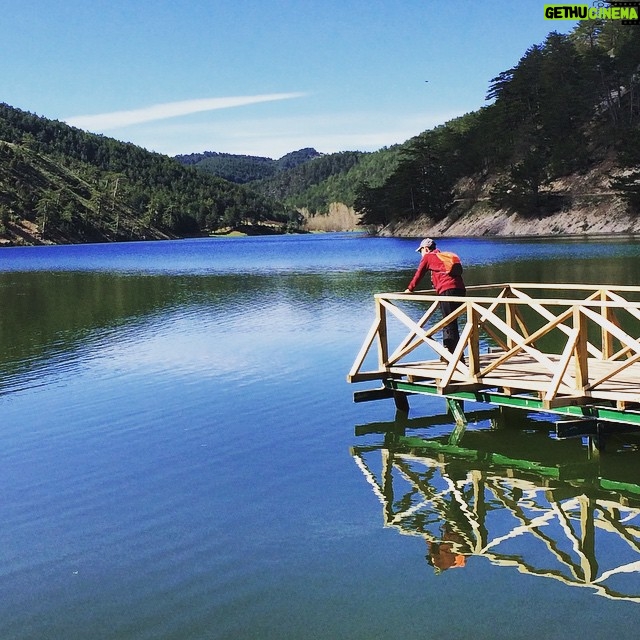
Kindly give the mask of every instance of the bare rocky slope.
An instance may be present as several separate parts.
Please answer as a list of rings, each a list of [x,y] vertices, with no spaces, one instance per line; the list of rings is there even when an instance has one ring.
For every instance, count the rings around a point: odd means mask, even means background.
[[[604,162],[586,173],[566,177],[550,184],[546,189],[553,194],[565,197],[569,204],[563,209],[550,215],[526,216],[492,208],[489,203],[488,196],[491,186],[489,182],[480,187],[471,206],[465,203],[465,196],[471,188],[461,189],[462,196],[447,219],[436,222],[425,217],[382,229],[379,234],[385,236],[415,237],[432,236],[546,236],[569,235],[640,234],[640,215],[631,214],[622,200],[610,187],[611,177],[614,170],[610,163]]]

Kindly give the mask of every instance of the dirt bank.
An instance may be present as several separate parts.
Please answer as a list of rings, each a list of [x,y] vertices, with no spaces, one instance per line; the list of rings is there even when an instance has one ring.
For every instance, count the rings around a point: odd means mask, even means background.
[[[610,164],[604,163],[585,173],[567,177],[556,181],[547,186],[547,192],[563,198],[565,206],[556,213],[529,217],[502,210],[496,210],[489,205],[490,184],[484,184],[476,195],[477,201],[465,212],[463,202],[459,203],[449,217],[439,222],[423,218],[381,230],[380,235],[409,237],[432,236],[518,236],[633,234],[640,234],[640,216],[631,214],[627,210],[625,204],[610,186],[611,174],[614,170]]]

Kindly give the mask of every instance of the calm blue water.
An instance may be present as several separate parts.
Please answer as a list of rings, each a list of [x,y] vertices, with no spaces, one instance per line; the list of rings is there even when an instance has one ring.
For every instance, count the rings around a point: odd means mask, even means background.
[[[391,401],[354,404],[345,378],[373,318],[372,293],[404,289],[417,263],[416,240],[370,238],[352,233],[0,250],[0,639],[33,639],[452,638],[636,638],[640,609],[640,503],[632,491],[640,484],[640,458],[633,442],[617,438],[605,460],[593,462],[582,441],[554,442],[540,418],[521,429],[490,429],[491,418],[478,414],[477,432],[462,442],[471,450],[496,450],[514,461],[536,456],[547,468],[582,469],[568,480],[526,473],[517,466],[479,468],[463,458],[425,451],[419,456],[383,434],[396,412]],[[544,281],[637,284],[640,280],[638,241],[450,239],[441,244],[464,257],[467,283]],[[439,399],[412,398],[412,419],[444,413]],[[452,548],[441,548],[449,524],[461,536]],[[452,428],[446,422],[435,427],[415,426],[437,438]],[[617,483],[604,490],[594,479],[602,477]],[[455,558],[459,565],[443,570],[437,565]]]
[[[48,247],[44,250],[30,247],[14,248],[0,252],[0,271],[67,271],[189,275],[261,273],[336,273],[342,271],[390,272],[395,269],[408,269],[414,264],[417,254],[412,252],[419,242],[409,239],[379,238],[358,234],[322,234],[303,236],[274,236],[247,238],[190,239],[181,241],[121,243]],[[637,257],[637,242],[623,242],[613,239],[580,240],[556,238],[531,239],[527,240],[485,238],[445,240],[447,249],[464,255],[466,267],[535,260],[574,260],[591,259],[606,260],[611,257],[626,256]]]

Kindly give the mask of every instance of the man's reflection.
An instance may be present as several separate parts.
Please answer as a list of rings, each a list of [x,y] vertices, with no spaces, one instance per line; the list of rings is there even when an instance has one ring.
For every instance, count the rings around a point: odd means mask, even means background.
[[[426,557],[428,562],[434,569],[435,573],[439,573],[448,569],[458,567],[465,567],[466,557],[462,551],[466,548],[464,537],[453,529],[449,523],[445,523],[442,528],[442,538],[438,542],[427,540],[428,553]],[[467,556],[470,552],[467,548]]]

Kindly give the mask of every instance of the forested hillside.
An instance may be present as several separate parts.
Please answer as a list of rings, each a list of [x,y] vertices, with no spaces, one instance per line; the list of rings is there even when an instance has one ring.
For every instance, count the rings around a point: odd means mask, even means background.
[[[278,174],[271,178],[259,181],[253,186],[263,194],[282,201],[289,199],[293,200],[308,189],[325,181],[333,176],[343,174],[347,172],[358,163],[364,154],[360,152],[341,152],[317,157],[305,163]],[[299,206],[309,206],[305,203],[295,202]]]
[[[73,242],[118,240],[199,235],[218,228],[268,223],[278,229],[297,224],[300,215],[294,211],[286,213],[282,205],[246,188],[182,165],[174,159],[104,137],[86,133],[78,129],[1,104],[0,115],[0,237],[11,242]]]
[[[192,166],[204,172],[239,184],[266,179],[284,171],[290,170],[310,160],[322,156],[315,149],[307,148],[289,153],[277,160],[265,157],[241,155],[209,151],[184,155],[179,155],[175,157],[180,163],[186,166]]]
[[[611,22],[584,21],[569,35],[551,33],[544,42],[527,50],[517,65],[491,80],[487,96],[489,106],[419,135],[404,144],[397,167],[383,184],[360,183],[354,207],[362,213],[362,222],[376,228],[392,228],[420,219],[444,229],[472,211],[476,205],[509,215],[539,219],[574,206],[571,184],[581,182],[581,193],[594,197],[622,198],[630,212],[640,214],[640,28]],[[602,181],[585,184],[584,176],[601,176],[609,170],[611,178],[603,188]]]
[[[311,216],[327,213],[336,201],[356,210],[363,225],[378,230],[414,229],[418,220],[442,230],[455,223],[464,230],[459,221],[479,210],[531,220],[599,205],[603,211],[620,211],[619,201],[632,213],[640,213],[640,28],[609,21],[583,21],[568,36],[552,32],[543,43],[531,46],[515,66],[499,74],[487,87],[487,106],[418,135],[402,144],[373,153],[345,152],[316,157],[292,169],[250,182],[251,187]]]
[[[283,203],[289,209],[305,210],[310,215],[321,215],[327,212],[331,203],[340,202],[352,208],[358,187],[362,183],[375,185],[382,184],[391,174],[397,165],[403,144],[371,152],[349,151],[323,155],[312,149],[303,149],[286,155],[278,160],[254,156],[244,156],[211,152],[175,157],[186,166],[195,166],[201,171],[222,177],[240,184],[250,183],[251,188],[267,197]]]
[[[0,104],[0,238],[13,242],[74,242],[187,236],[250,225],[279,230],[298,230],[303,220],[326,214],[336,202],[359,213],[361,224],[380,233],[422,233],[423,229],[470,234],[504,232],[505,222],[522,221],[508,233],[522,233],[523,221],[541,221],[564,212],[599,210],[610,221],[622,211],[640,220],[640,28],[609,21],[582,21],[568,36],[552,32],[543,43],[530,47],[514,67],[499,74],[488,86],[487,106],[423,133],[399,145],[372,153],[353,151],[322,155],[313,149],[301,149],[277,160],[212,152],[170,158]],[[481,214],[492,216],[492,224],[463,224]],[[561,233],[564,227],[541,224],[541,229]]]

